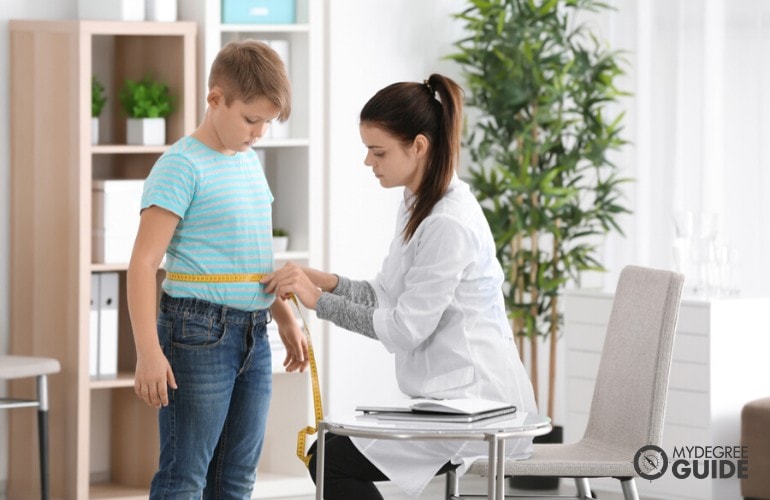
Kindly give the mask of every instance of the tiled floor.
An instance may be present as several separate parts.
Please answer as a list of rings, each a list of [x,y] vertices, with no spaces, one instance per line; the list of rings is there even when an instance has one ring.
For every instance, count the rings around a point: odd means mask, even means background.
[[[527,491],[509,490],[507,494],[523,495],[523,499],[530,498],[535,499],[547,495],[575,495],[574,483],[570,480],[561,480],[559,490]],[[419,498],[425,500],[441,500],[445,498],[445,477],[438,477],[432,481]],[[468,477],[461,480],[461,493],[486,493],[486,478],[476,477]],[[381,491],[385,500],[414,500],[402,493],[395,487],[386,483],[382,484]],[[602,500],[621,500],[624,496],[619,492],[598,492],[597,496]],[[303,496],[280,499],[282,500],[314,500],[314,496]]]

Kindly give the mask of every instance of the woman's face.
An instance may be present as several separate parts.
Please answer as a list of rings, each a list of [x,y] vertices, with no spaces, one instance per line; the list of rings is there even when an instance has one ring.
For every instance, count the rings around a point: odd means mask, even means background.
[[[427,140],[420,134],[411,145],[405,145],[398,139],[381,128],[367,123],[363,123],[359,126],[362,140],[367,149],[367,154],[364,161],[365,165],[372,167],[372,171],[382,186],[387,188],[403,186],[407,188],[412,192],[416,192],[420,184],[424,170],[427,156]]]

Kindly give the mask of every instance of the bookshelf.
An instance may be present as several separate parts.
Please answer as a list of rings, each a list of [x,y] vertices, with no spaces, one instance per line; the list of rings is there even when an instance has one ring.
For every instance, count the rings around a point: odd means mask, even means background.
[[[176,109],[166,122],[168,145],[193,131],[196,124],[196,24],[189,22],[37,21],[14,20],[9,22],[10,40],[11,154],[10,353],[52,356],[62,363],[62,372],[49,380],[51,491],[53,498],[146,499],[149,483],[157,464],[158,444],[156,413],[133,394],[133,373],[136,362],[124,290],[127,263],[94,264],[91,253],[91,192],[93,179],[143,179],[165,147],[125,146],[125,117],[119,112],[118,91],[125,78],[138,79],[150,72],[169,84],[176,99]],[[89,373],[89,321],[90,277],[93,272],[118,272],[120,281],[118,340],[118,376],[106,379],[92,379]],[[10,416],[8,498],[32,498],[39,494],[37,459],[32,445],[37,440],[33,419],[23,413]],[[91,145],[91,75],[96,74],[107,89],[108,103],[100,118],[100,144]],[[19,385],[11,385],[11,392],[24,389]]]

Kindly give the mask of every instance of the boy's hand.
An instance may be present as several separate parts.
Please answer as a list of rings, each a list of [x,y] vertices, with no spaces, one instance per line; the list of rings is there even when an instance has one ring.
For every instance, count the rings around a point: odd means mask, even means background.
[[[271,313],[278,327],[278,331],[287,353],[285,358],[283,364],[287,372],[297,371],[303,372],[309,364],[308,346],[308,342],[295,317],[289,302],[282,300],[276,300],[271,307]]]
[[[175,390],[177,386],[170,364],[160,348],[159,347],[151,352],[138,356],[135,375],[135,394],[147,404],[157,409],[168,405],[168,386]]]
[[[278,330],[282,341],[286,349],[286,357],[282,363],[287,372],[299,371],[304,372],[309,365],[308,342],[303,332],[294,319],[287,324],[278,323]]]

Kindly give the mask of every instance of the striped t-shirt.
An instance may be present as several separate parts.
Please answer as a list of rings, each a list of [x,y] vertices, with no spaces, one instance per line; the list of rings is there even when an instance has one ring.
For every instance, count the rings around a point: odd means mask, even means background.
[[[165,267],[167,271],[187,274],[266,273],[273,269],[271,204],[273,200],[263,169],[254,150],[228,156],[212,150],[194,138],[187,136],[178,141],[158,159],[145,182],[141,205],[142,209],[155,205],[170,211],[181,217],[167,250]],[[264,292],[264,287],[258,283],[204,283],[176,281],[165,279],[162,285],[164,291],[174,297],[192,297],[246,311],[269,308],[275,297]]]

